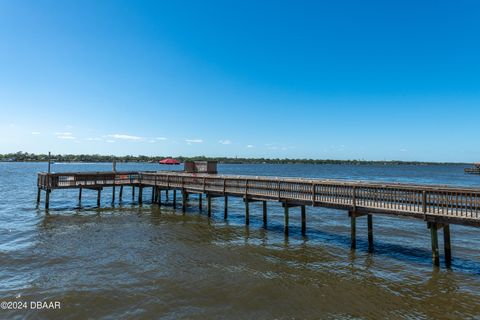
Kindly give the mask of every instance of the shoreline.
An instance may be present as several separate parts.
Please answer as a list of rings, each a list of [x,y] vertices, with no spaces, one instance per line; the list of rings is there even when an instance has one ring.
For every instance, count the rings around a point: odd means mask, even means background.
[[[310,162],[311,161],[293,160],[281,160],[277,161],[273,160],[267,161],[225,161],[211,160],[219,162],[217,164],[242,165],[256,164],[281,165],[347,165],[370,166],[424,166],[459,165],[468,166],[472,164],[468,163],[454,163],[447,162],[443,163],[435,162],[412,162],[390,161],[322,161],[322,160]],[[110,164],[115,160],[118,164],[122,163],[155,164],[159,163],[156,161],[126,161],[111,159],[113,160],[89,161],[80,161],[76,160],[68,161],[59,161],[52,159],[52,163],[59,164]],[[47,160],[19,160],[9,161],[0,159],[0,163],[44,163],[49,161]]]
[[[218,157],[196,156],[188,157],[182,156],[178,156],[174,157],[181,162],[190,161],[216,161],[221,164],[305,164],[326,165],[330,164],[341,165],[412,165],[416,166],[435,165],[472,165],[472,163],[458,162],[411,161],[395,160],[351,160],[329,159],[288,158],[265,158],[231,157]],[[162,155],[154,156],[148,156],[142,155],[134,156],[130,155],[122,156],[109,155],[87,154],[59,154],[55,155],[51,154],[51,162],[60,163],[110,163],[115,160],[118,163],[156,163],[160,160],[167,157]],[[49,156],[46,154],[38,154],[23,152],[0,154],[0,162],[48,162]]]

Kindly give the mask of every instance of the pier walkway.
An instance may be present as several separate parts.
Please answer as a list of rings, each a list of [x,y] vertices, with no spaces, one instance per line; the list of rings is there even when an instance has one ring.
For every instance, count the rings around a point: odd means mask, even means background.
[[[267,201],[280,202],[284,208],[284,231],[288,236],[289,218],[289,208],[297,206],[301,208],[302,235],[306,234],[306,206],[325,207],[346,210],[351,218],[351,248],[356,249],[356,217],[367,216],[369,250],[373,250],[373,214],[399,215],[420,219],[426,222],[431,234],[433,264],[439,266],[438,230],[443,229],[445,260],[447,266],[451,264],[450,224],[456,224],[480,227],[480,189],[444,186],[384,183],[357,181],[289,178],[258,176],[242,176],[207,174],[193,174],[180,171],[132,172],[109,172],[42,173],[38,174],[38,188],[37,203],[40,203],[41,191],[45,191],[45,209],[49,208],[51,190],[72,188],[79,189],[80,202],[83,189],[92,189],[98,192],[97,203],[100,207],[101,191],[107,187],[113,188],[112,201],[115,202],[115,188],[120,188],[119,197],[121,202],[124,186],[132,187],[132,196],[135,200],[135,187],[138,191],[138,204],[142,205],[144,188],[152,188],[152,202],[160,204],[162,189],[167,195],[170,189],[173,193],[173,205],[177,202],[176,191],[181,193],[183,211],[185,211],[189,194],[200,194],[199,201],[200,209],[202,205],[202,195],[206,194],[208,215],[211,216],[211,198],[216,197],[223,197],[225,202],[224,218],[228,216],[228,196],[243,198],[245,205],[245,223],[249,225],[250,217],[249,203],[257,201],[263,202],[263,223],[267,225]]]

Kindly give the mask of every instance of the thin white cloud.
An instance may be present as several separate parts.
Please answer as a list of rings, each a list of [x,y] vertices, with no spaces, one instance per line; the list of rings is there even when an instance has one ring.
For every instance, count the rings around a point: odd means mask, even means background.
[[[40,132],[35,131],[30,133],[33,135],[40,135]]]
[[[93,138],[94,137],[90,137],[85,139],[88,141],[102,141],[103,139],[97,137]]]
[[[71,132],[56,132],[54,133],[58,139],[69,140],[74,140],[76,139],[72,134]]]
[[[142,140],[143,138],[138,136],[123,134],[109,134],[111,135],[107,135],[107,137],[115,139],[126,140],[135,141]]]
[[[231,141],[227,139],[228,140],[219,140],[219,143],[224,145],[228,145],[232,143]]]
[[[157,137],[153,139],[162,141],[169,140],[165,137]]]
[[[203,140],[201,139],[186,139],[184,140],[188,143],[203,143]]]
[[[245,147],[247,148],[253,148],[254,146],[250,144]]]
[[[105,142],[110,143],[115,143],[115,140],[105,140]]]
[[[268,150],[280,150],[287,151],[285,150],[295,149],[295,147],[293,146],[284,146],[268,143],[270,144],[265,144]]]

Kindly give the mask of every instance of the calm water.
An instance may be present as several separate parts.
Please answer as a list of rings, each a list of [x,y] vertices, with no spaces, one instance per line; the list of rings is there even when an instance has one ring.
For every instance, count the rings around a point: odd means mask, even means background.
[[[0,318],[117,319],[150,318],[175,319],[183,318],[194,319],[319,319],[451,319],[480,318],[480,229],[457,226],[451,226],[453,261],[452,269],[435,270],[431,265],[430,238],[426,224],[419,220],[374,215],[375,253],[367,253],[366,218],[359,218],[357,224],[357,251],[350,252],[350,226],[346,211],[307,207],[307,238],[301,237],[298,207],[291,210],[291,231],[288,239],[283,236],[283,212],[279,204],[269,202],[269,223],[267,231],[262,228],[261,204],[251,204],[251,226],[244,227],[244,208],[241,199],[229,198],[229,221],[223,221],[223,199],[213,199],[213,218],[198,212],[196,197],[192,197],[186,215],[168,205],[162,207],[146,204],[141,209],[131,202],[130,188],[124,189],[124,202],[111,208],[111,189],[102,193],[102,209],[96,209],[96,192],[85,190],[81,210],[78,206],[76,191],[52,191],[50,215],[46,217],[43,210],[35,208],[36,188],[36,172],[45,170],[46,165],[39,163],[0,163],[0,300],[44,301],[61,301],[61,310],[0,312]],[[335,165],[224,165],[219,168],[220,173],[313,177],[480,186],[480,176],[463,175],[463,166],[357,166]],[[111,169],[111,164],[53,164],[53,171],[102,171]],[[120,170],[156,170],[162,168],[155,164],[118,164]],[[146,191],[145,202],[152,196]]]

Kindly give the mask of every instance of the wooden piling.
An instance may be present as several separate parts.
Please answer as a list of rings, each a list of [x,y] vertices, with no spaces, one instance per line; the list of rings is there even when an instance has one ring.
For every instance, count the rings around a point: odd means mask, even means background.
[[[185,212],[186,212],[187,202],[187,192],[183,190],[182,191],[182,211]]]
[[[244,201],[245,203],[245,224],[248,225],[249,225],[250,220],[249,209],[249,202],[248,197],[245,197]]]
[[[203,209],[202,204],[203,199],[201,198],[203,198],[203,194],[199,194],[198,202],[199,210],[200,211],[204,210]]]
[[[140,206],[143,204],[143,187],[141,186],[139,186],[138,197],[138,202]]]
[[[175,209],[176,205],[176,190],[173,190],[173,206]]]
[[[302,236],[305,236],[306,234],[306,209],[305,205],[302,205],[301,208],[301,230]]]
[[[115,190],[116,192],[115,187],[114,185],[112,188],[112,204],[116,203],[115,202]]]
[[[228,217],[228,197],[226,194],[224,197],[224,219],[226,220]]]
[[[169,202],[169,192],[168,188],[165,192],[166,200],[166,202]]]
[[[79,193],[78,197],[79,205],[81,203],[82,197],[82,192],[83,188],[81,186],[79,189]]]
[[[211,209],[212,203],[211,205],[212,199],[212,198],[210,194],[207,194],[207,203],[208,217],[211,217],[212,207]]]
[[[155,187],[152,187],[151,199],[151,203],[154,203],[155,201]]]
[[[119,203],[122,202],[123,192],[123,186],[120,186],[119,197]]]
[[[132,186],[132,201],[136,200],[135,199],[135,186]]]
[[[161,189],[158,189],[157,196],[157,201],[159,206],[161,206],[162,197],[161,193]]]
[[[52,191],[49,189],[46,190],[45,203],[45,209],[48,210],[49,208],[50,192]]]
[[[41,189],[39,188],[37,188],[37,200],[36,198],[37,206],[40,202],[41,198]]]
[[[438,228],[437,223],[432,222],[428,224],[430,229],[431,235],[432,257],[432,261],[434,265],[435,266],[439,267],[439,257],[438,238]]]
[[[263,227],[266,228],[267,228],[267,201],[263,201],[262,203],[263,213]]]
[[[285,203],[284,206],[284,234],[288,236],[289,232],[289,207],[287,203]]]
[[[452,260],[451,251],[451,246],[450,231],[449,224],[445,224],[443,228],[444,241],[444,245],[445,263],[447,268],[451,266],[451,258]]]
[[[97,192],[97,207],[100,207],[101,201],[101,189],[98,189]]]
[[[356,249],[356,216],[352,214],[351,217],[351,249],[354,250]]]
[[[370,214],[367,215],[368,234],[368,247],[369,252],[373,252],[373,216]]]

